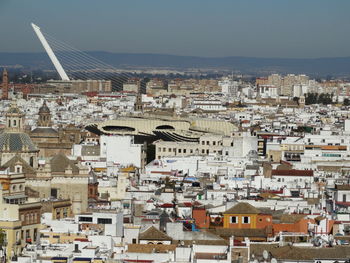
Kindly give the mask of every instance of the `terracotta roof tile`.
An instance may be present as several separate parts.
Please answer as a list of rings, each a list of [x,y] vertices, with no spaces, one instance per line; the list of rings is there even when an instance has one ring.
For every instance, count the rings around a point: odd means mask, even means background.
[[[259,214],[260,212],[261,211],[248,203],[242,202],[239,203],[235,205],[231,208],[224,212],[223,214]]]
[[[298,170],[293,169],[289,170],[272,170],[272,175],[281,176],[313,176],[313,171],[311,170]]]
[[[338,190],[350,190],[350,185],[349,184],[346,184],[342,185],[336,185],[335,189],[336,188]]]
[[[258,258],[262,258],[263,251],[265,250],[269,252],[273,258],[275,258],[278,260],[306,260],[327,259],[348,259],[350,254],[350,246],[340,246],[325,248],[306,247],[302,247],[286,246],[280,247],[276,245],[260,244],[251,244],[250,249],[251,254]]]
[[[171,241],[172,239],[167,235],[153,226],[151,226],[145,231],[139,234],[139,239],[142,240],[162,240]]]

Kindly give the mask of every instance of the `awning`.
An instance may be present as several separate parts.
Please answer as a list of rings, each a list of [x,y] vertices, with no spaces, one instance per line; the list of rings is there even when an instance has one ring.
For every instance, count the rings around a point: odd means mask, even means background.
[[[21,194],[19,195],[14,195],[8,196],[4,196],[4,199],[10,200],[17,199],[25,198],[28,196]]]

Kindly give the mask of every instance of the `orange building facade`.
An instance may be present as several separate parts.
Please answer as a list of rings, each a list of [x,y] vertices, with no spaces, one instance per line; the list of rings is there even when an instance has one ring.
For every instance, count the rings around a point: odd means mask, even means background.
[[[223,228],[248,229],[262,229],[272,225],[272,214],[266,214],[262,213],[257,209],[251,205],[247,203],[239,203],[223,213],[224,218],[223,219]]]

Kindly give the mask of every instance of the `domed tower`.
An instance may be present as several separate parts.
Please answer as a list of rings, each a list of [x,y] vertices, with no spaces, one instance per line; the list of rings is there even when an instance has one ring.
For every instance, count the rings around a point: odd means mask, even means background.
[[[24,115],[17,106],[15,102],[13,102],[10,107],[10,108],[6,114],[6,131],[18,132],[22,131],[23,133],[24,121]]]
[[[9,110],[6,114],[6,127],[3,133],[0,134],[0,165],[2,166],[14,157],[18,156],[28,163],[31,167],[36,168],[37,166],[37,156],[39,151],[32,141],[28,134],[24,132],[24,115],[17,106],[16,103],[12,103]]]
[[[52,126],[51,113],[45,101],[40,108],[38,113],[39,117],[37,123],[37,127],[30,132],[30,136],[33,141],[38,147],[40,150],[40,156],[45,156],[49,155],[52,149],[56,149],[58,145],[56,145],[59,141],[59,134]]]
[[[40,107],[39,112],[39,118],[37,124],[40,127],[51,127],[52,124],[51,117],[50,109],[48,107],[46,103],[46,101],[44,101],[43,105]]]

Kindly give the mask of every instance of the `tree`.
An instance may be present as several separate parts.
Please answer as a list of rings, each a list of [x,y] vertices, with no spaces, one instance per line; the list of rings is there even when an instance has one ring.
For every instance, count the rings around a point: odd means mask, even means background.
[[[2,256],[1,260],[5,262],[5,255],[6,255],[4,250],[5,250],[7,245],[6,236],[6,232],[2,229],[0,229],[0,249],[2,252]]]
[[[316,93],[307,93],[305,97],[305,104],[307,105],[314,104],[318,103],[318,94]]]
[[[4,246],[6,242],[6,232],[2,229],[0,229],[0,247]]]

